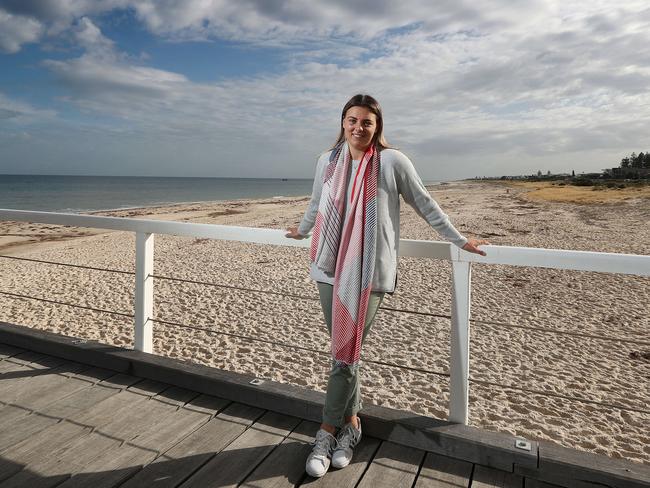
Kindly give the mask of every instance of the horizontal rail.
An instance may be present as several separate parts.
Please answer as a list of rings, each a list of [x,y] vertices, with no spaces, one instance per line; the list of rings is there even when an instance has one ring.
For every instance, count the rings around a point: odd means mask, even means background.
[[[548,268],[581,271],[603,272],[643,276],[650,276],[650,255],[637,255],[620,253],[534,248],[503,246],[485,246],[485,250],[489,249],[488,255],[484,257],[468,253],[464,253],[462,260],[484,264],[493,264]]]
[[[486,251],[487,257],[462,251],[447,242],[400,239],[399,255],[404,257],[427,258],[487,264],[521,266],[623,274],[641,276],[650,276],[650,255],[637,255],[616,253],[486,245],[481,247]],[[125,231],[144,233],[150,233],[223,240],[306,248],[310,246],[311,239],[296,240],[286,238],[284,230],[153,220],[83,215],[77,214],[0,209],[0,220],[8,220]]]

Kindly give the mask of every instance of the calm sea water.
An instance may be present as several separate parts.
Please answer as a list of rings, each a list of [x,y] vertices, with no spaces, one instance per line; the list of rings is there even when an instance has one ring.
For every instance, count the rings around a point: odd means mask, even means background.
[[[311,195],[312,179],[288,179],[212,178],[143,177],[50,176],[38,175],[0,175],[0,208],[47,211],[76,212],[152,206],[189,202],[212,201],[252,198],[265,198],[277,196],[290,196]]]

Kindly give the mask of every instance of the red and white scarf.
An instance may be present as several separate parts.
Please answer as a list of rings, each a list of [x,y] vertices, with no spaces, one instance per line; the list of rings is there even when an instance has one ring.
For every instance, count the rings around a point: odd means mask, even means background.
[[[333,150],[324,173],[322,192],[312,238],[310,258],[319,269],[334,275],[332,322],[332,354],[338,366],[358,364],[375,265],[377,225],[377,190],[380,161],[379,150],[372,144],[364,155],[355,174],[351,174],[349,183],[352,187],[350,201],[346,202],[347,192],[347,176],[350,172],[351,158],[347,142],[343,142]],[[349,216],[343,223],[347,206]]]

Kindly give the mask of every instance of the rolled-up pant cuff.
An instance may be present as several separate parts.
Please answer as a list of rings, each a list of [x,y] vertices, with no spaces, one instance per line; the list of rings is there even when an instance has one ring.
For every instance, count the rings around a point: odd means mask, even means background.
[[[361,409],[363,408],[361,400],[360,402],[348,408],[344,413],[344,417],[349,417],[356,416]]]
[[[322,422],[325,424],[332,425],[338,428],[342,427],[343,425],[343,421],[341,417],[339,416],[334,416],[328,415],[323,409]]]

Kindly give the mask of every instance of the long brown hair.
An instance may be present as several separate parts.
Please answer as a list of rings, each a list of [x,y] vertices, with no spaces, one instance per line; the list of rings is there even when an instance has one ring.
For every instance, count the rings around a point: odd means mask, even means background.
[[[358,94],[354,96],[344,105],[341,116],[340,133],[334,147],[345,140],[344,130],[342,126],[344,120],[347,112],[351,108],[357,106],[366,108],[376,116],[377,127],[371,144],[375,144],[379,151],[391,147],[386,140],[383,134],[383,121],[382,110],[377,100],[371,96],[366,94]]]

